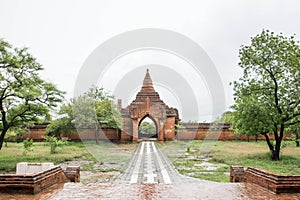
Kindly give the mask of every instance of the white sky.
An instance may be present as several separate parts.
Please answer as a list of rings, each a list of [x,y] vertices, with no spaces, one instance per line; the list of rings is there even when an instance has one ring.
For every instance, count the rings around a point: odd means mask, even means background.
[[[0,0],[0,36],[16,47],[29,47],[31,52],[45,68],[41,76],[57,85],[59,89],[67,92],[66,99],[72,98],[76,79],[82,65],[92,51],[108,39],[123,32],[141,28],[158,28],[171,30],[183,34],[199,44],[206,52],[214,63],[221,77],[226,95],[225,101],[226,109],[234,103],[232,95],[233,91],[228,82],[236,80],[241,76],[241,71],[237,65],[238,61],[238,51],[241,45],[249,44],[250,38],[261,32],[264,27],[277,33],[281,32],[288,36],[295,33],[297,40],[300,40],[300,1],[296,0],[279,1],[275,0],[254,0],[244,1],[240,0],[198,1],[153,0],[149,1],[140,0],[132,1],[119,1],[83,0],[79,1],[71,0],[48,0],[42,1],[18,0]],[[157,89],[165,103],[183,109],[178,101],[174,100],[176,95],[168,99],[170,92],[158,85]],[[202,101],[204,109],[198,121],[210,120],[217,116],[211,116],[210,109],[206,109],[210,104],[207,95]],[[142,83],[143,76],[136,79],[138,84]],[[192,118],[187,114],[183,118],[187,120]],[[124,107],[128,100],[127,98],[123,103]],[[136,86],[131,92],[136,92]],[[155,77],[151,77],[155,83]]]

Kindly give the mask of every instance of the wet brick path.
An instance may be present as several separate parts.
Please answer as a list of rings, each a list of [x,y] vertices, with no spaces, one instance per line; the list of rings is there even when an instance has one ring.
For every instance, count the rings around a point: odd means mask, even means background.
[[[136,152],[125,171],[112,183],[67,183],[63,185],[58,185],[51,188],[36,195],[18,195],[0,194],[0,200],[5,199],[19,199],[23,200],[48,199],[58,200],[71,199],[107,199],[111,200],[130,199],[154,200],[155,199],[184,199],[191,200],[195,199],[212,200],[250,199],[265,200],[265,199],[276,200],[300,200],[300,194],[284,194],[276,195],[258,186],[252,184],[236,183],[220,183],[196,179],[188,177],[178,174],[166,156],[160,152],[155,143],[147,141],[140,143],[139,147]]]

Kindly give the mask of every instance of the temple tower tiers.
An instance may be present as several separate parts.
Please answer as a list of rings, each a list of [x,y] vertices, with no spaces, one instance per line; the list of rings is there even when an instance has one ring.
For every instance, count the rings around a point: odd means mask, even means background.
[[[151,118],[154,122],[157,128],[157,140],[161,141],[168,140],[173,140],[175,137],[175,126],[178,122],[179,118],[177,109],[173,108],[169,108],[160,98],[159,94],[155,91],[149,70],[147,69],[143,84],[140,90],[137,94],[135,100],[133,100],[131,104],[126,107],[121,109],[121,112],[123,120],[123,125],[121,135],[121,141],[136,141],[140,140],[138,130],[140,124],[143,119],[147,117]]]

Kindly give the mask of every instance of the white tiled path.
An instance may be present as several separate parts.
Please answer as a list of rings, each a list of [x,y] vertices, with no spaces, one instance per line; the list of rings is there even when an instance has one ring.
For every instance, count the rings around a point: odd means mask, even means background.
[[[135,183],[141,183],[150,184],[157,183],[172,184],[172,177],[177,177],[178,175],[172,166],[168,165],[169,162],[166,157],[162,154],[153,141],[144,141],[140,143],[139,147],[136,152],[129,164],[129,165],[123,174],[118,181],[124,182]]]

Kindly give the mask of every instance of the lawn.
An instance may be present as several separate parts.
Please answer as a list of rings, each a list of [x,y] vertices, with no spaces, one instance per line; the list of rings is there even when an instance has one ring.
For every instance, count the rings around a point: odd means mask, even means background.
[[[99,165],[106,163],[119,163],[117,162],[127,163],[130,159],[138,144],[131,143],[127,144],[114,144],[109,142],[105,142],[101,141],[99,144],[95,144],[95,142],[89,142],[85,143],[79,142],[69,142],[65,146],[57,148],[56,153],[50,155],[50,147],[46,143],[42,142],[35,142],[33,151],[28,152],[27,155],[23,155],[24,148],[23,147],[23,143],[18,143],[14,142],[8,143],[7,147],[3,146],[2,150],[0,150],[0,173],[14,173],[18,162],[52,162],[56,164],[68,161],[77,160],[86,160],[90,162],[82,167],[82,170],[92,170],[94,164],[99,163]],[[113,170],[117,170],[121,171],[123,169],[119,168]]]
[[[169,158],[180,173],[190,176],[198,178],[220,182],[229,182],[230,165],[238,165],[246,167],[255,167],[281,174],[300,174],[300,148],[295,146],[295,142],[290,141],[284,142],[284,147],[281,152],[281,159],[278,161],[273,161],[271,160],[267,145],[265,141],[251,142],[241,141],[219,141],[215,143],[214,142],[192,141],[187,142],[183,141],[174,141],[171,142],[160,144],[161,149],[167,154]],[[207,154],[203,153],[207,150]]]

